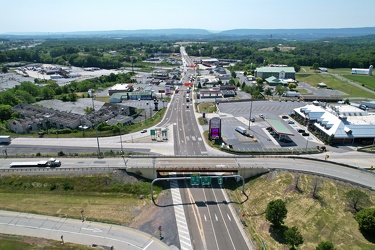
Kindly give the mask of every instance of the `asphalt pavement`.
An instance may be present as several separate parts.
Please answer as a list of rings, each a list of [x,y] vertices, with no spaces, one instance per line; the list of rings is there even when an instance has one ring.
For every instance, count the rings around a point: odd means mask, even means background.
[[[103,246],[109,249],[124,249],[135,250],[144,249],[157,250],[176,249],[178,248],[168,246],[160,240],[149,234],[130,228],[121,226],[82,220],[73,219],[62,217],[54,217],[34,214],[5,211],[0,211],[0,233],[20,235],[25,235],[35,237],[41,237],[67,243],[68,242],[89,246]]]

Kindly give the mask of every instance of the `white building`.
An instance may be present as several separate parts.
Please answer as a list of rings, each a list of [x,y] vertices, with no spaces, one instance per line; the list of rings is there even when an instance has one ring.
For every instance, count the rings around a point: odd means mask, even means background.
[[[359,74],[372,76],[373,65],[369,65],[371,66],[367,69],[356,68],[352,68],[352,69],[351,73],[354,74]]]
[[[307,105],[300,108],[294,109],[294,113],[296,116],[296,120],[303,120],[304,125],[308,126],[311,131],[327,140],[330,136],[334,136],[333,143],[353,144],[354,143],[372,143],[375,138],[375,114],[349,105],[329,105],[328,107],[324,108],[320,106],[311,105]]]

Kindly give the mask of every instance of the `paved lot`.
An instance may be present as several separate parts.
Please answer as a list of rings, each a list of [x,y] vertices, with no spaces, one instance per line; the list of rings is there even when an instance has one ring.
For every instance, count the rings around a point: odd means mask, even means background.
[[[308,136],[303,136],[296,130],[300,128],[306,130],[306,128],[298,124],[288,124],[287,121],[293,119],[282,119],[280,116],[285,115],[289,116],[293,109],[306,105],[305,103],[301,102],[258,101],[249,102],[220,103],[219,107],[220,111],[220,117],[222,120],[222,137],[227,144],[232,144],[233,148],[237,150],[262,150],[266,149],[271,150],[277,150],[283,148],[289,149],[298,148],[314,148],[322,143],[312,135]],[[280,120],[293,134],[291,142],[283,142],[278,140],[278,136],[273,136],[266,129],[269,125],[266,120],[260,118],[260,114],[264,114],[265,118]],[[251,111],[251,117],[255,119],[255,121],[250,123],[250,128],[249,133],[253,135],[258,140],[256,141],[237,132],[235,129],[239,125],[249,130],[249,125],[250,109]]]

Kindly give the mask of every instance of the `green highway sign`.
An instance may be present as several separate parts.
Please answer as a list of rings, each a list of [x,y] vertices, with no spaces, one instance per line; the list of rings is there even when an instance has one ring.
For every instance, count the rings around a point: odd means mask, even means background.
[[[190,183],[193,187],[193,185],[199,185],[200,183],[200,174],[198,173],[194,173],[192,174],[191,175]]]
[[[202,179],[202,185],[210,185],[211,183],[211,177],[209,176],[204,176],[200,179]]]
[[[221,185],[223,184],[223,177],[219,177],[218,180],[218,184]]]

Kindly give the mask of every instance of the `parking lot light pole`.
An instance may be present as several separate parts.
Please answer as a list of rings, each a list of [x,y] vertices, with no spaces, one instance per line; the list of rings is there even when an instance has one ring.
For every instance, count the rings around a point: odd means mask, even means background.
[[[252,111],[252,97],[251,100],[250,110],[249,119],[249,125],[248,129],[250,130],[251,119]]]

